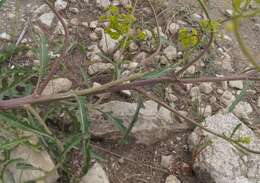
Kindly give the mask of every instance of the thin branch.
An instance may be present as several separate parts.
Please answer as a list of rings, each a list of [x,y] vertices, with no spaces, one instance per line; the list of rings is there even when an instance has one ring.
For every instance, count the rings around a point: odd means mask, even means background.
[[[40,85],[39,88],[36,89],[34,93],[36,95],[40,95],[46,87],[48,83],[52,78],[55,73],[56,73],[58,68],[59,68],[61,61],[66,58],[67,49],[69,44],[69,37],[68,28],[64,20],[60,14],[55,8],[54,5],[47,0],[45,0],[45,2],[50,8],[59,20],[62,25],[63,26],[65,35],[64,36],[64,40],[63,44],[62,53],[60,58],[56,58],[56,59],[53,65],[52,66],[50,71],[47,76]]]
[[[0,101],[0,110],[7,109],[17,108],[22,106],[26,104],[33,104],[50,102],[72,98],[73,98],[75,93],[79,96],[86,96],[93,95],[110,92],[115,92],[123,90],[127,90],[132,89],[136,87],[140,87],[157,84],[158,83],[168,83],[181,82],[186,84],[190,83],[211,82],[229,81],[234,80],[247,80],[260,81],[260,77],[255,77],[241,76],[237,76],[215,77],[205,77],[189,79],[178,79],[170,77],[164,77],[152,79],[135,81],[133,80],[141,79],[146,73],[138,73],[140,74],[135,74],[128,77],[110,82],[99,87],[84,89],[83,90],[71,91],[63,93],[50,95],[44,95],[38,96],[32,95],[24,97],[13,99]],[[134,81],[130,83],[125,83],[128,81]]]

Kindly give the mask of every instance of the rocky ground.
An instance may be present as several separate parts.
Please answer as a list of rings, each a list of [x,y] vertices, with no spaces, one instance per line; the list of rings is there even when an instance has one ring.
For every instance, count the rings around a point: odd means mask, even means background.
[[[129,144],[119,144],[120,137],[117,129],[98,112],[90,113],[93,121],[92,132],[97,138],[93,140],[93,148],[98,155],[102,157],[102,161],[93,161],[93,165],[87,174],[81,179],[81,183],[201,183],[258,183],[260,179],[260,157],[256,155],[243,153],[230,144],[191,125],[175,116],[168,110],[158,106],[155,102],[149,100],[144,102],[145,109],[141,109],[138,122],[132,131],[132,137]],[[67,91],[85,86],[80,70],[84,70],[90,77],[95,78],[87,85],[94,87],[111,80],[115,66],[105,57],[101,53],[116,60],[125,59],[122,68],[122,76],[126,75],[137,70],[141,61],[156,49],[152,47],[153,35],[157,33],[152,11],[148,4],[142,1],[137,4],[136,11],[139,23],[145,31],[147,39],[143,42],[131,42],[126,54],[116,50],[117,42],[104,33],[104,23],[99,23],[99,16],[104,14],[104,9],[111,4],[118,6],[132,5],[129,0],[115,0],[111,2],[107,0],[57,0],[55,4],[56,9],[61,12],[69,29],[71,45],[77,44],[86,49],[83,54],[77,50],[70,52],[69,58],[71,65],[69,69],[62,69],[57,73],[57,77],[49,83],[43,93],[45,95]],[[241,123],[241,127],[235,135],[239,137],[250,137],[251,143],[247,147],[256,150],[260,150],[259,130],[260,126],[260,84],[255,82],[249,83],[241,81],[225,82],[214,83],[188,84],[180,91],[172,85],[160,86],[149,90],[156,92],[163,91],[163,99],[182,114],[201,122],[210,129],[214,130],[221,134],[231,135],[234,128]],[[27,24],[35,30],[47,35],[51,45],[53,40],[62,41],[64,34],[63,28],[52,11],[40,1],[20,1],[19,5],[10,0],[0,12],[0,17],[8,17],[0,20],[0,49],[4,47],[7,42],[16,42]],[[153,66],[157,68],[176,62],[182,56],[182,52],[176,43],[175,35],[180,27],[191,27],[204,16],[197,3],[189,0],[156,0],[152,2],[156,10],[161,28],[160,35],[166,39],[160,52],[152,61]],[[242,73],[250,67],[240,51],[232,33],[225,30],[223,26],[218,34],[213,48],[199,63],[189,68],[182,76],[187,77],[214,76],[220,77],[231,74]],[[123,120],[125,125],[129,125],[137,107],[136,93],[129,90],[114,94],[100,94],[93,97],[92,101],[99,109],[105,112],[112,111],[114,115]],[[24,147],[17,147],[12,153],[12,158],[22,158],[46,171],[50,170],[55,166],[47,152],[35,152]],[[246,42],[256,57],[259,57],[260,39],[260,17],[255,17],[243,22],[241,31]],[[211,17],[220,20],[226,20],[231,7],[230,3],[224,0],[207,2]],[[39,63],[30,51],[22,58],[22,64],[33,67]],[[24,181],[45,174],[37,170],[33,172],[26,170],[22,177]],[[56,172],[44,182],[63,182],[63,177]],[[28,32],[20,42],[32,45],[32,31],[28,27]],[[242,91],[243,99],[235,107],[231,114],[227,111]],[[9,174],[17,181],[21,173],[10,166]],[[72,169],[77,175],[77,165],[79,161],[76,151]],[[196,155],[199,146],[212,141],[213,143]],[[50,57],[55,58],[60,54],[52,53]],[[14,22],[15,31],[9,22]]]

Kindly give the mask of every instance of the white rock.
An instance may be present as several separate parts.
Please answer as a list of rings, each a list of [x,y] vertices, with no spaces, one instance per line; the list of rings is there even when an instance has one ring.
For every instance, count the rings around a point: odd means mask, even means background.
[[[96,0],[97,6],[101,8],[106,8],[110,5],[110,1],[108,0]]]
[[[89,26],[88,22],[82,22],[81,25],[86,28],[90,27]]]
[[[196,67],[193,65],[188,68],[187,69],[184,73],[186,75],[191,75],[195,74],[196,70]]]
[[[128,69],[131,70],[135,70],[137,68],[138,64],[137,62],[130,62],[128,65]]]
[[[66,9],[68,4],[66,1],[62,0],[56,0],[55,4],[55,8],[58,12],[59,11]]]
[[[173,175],[169,175],[166,179],[165,183],[181,183],[179,179],[175,176]]]
[[[233,10],[229,9],[228,8],[225,12],[225,14],[227,17],[231,17],[233,14]]]
[[[118,50],[114,53],[113,58],[113,59],[117,61],[121,61],[125,58],[124,57],[122,50]]]
[[[80,11],[78,8],[72,7],[68,9],[71,10],[69,11],[75,14],[78,14]]]
[[[50,9],[47,4],[43,4],[40,6],[35,10],[34,9],[33,16],[38,16],[44,13],[47,13]]]
[[[235,107],[233,112],[238,118],[242,120],[243,119],[249,119],[248,115],[250,115],[253,111],[253,110],[250,104],[247,102],[240,101]]]
[[[234,70],[232,66],[232,58],[229,54],[225,53],[224,52],[223,58],[218,62],[215,63],[218,65],[224,70],[231,72],[235,71]]]
[[[165,155],[161,156],[161,165],[163,168],[170,169],[172,165],[173,161],[172,163],[173,159],[173,155],[171,155],[163,156]]]
[[[200,90],[199,87],[195,86],[196,87],[192,87],[190,91],[190,95],[192,98],[197,97],[198,97],[202,94],[200,94]]]
[[[97,54],[101,53],[101,51],[97,45],[92,45],[88,47],[87,58],[88,58],[93,62],[101,62],[102,60],[102,58]]]
[[[113,64],[109,63],[95,63],[91,65],[90,65],[88,69],[88,73],[91,75],[93,75],[97,73],[102,73],[108,71],[109,69],[113,69],[114,68]]]
[[[89,27],[93,29],[97,28],[98,24],[98,21],[91,21],[89,25]]]
[[[177,23],[170,23],[168,29],[171,34],[174,35],[177,33],[180,27]]]
[[[49,82],[44,90],[43,89],[42,95],[50,95],[55,94],[60,92],[64,92],[70,90],[72,86],[72,82],[69,79],[65,78],[56,78],[58,79],[54,79],[50,81]]]
[[[215,96],[211,96],[209,99],[210,103],[213,104],[217,101],[217,98]]]
[[[20,158],[24,160],[24,162],[31,165],[36,168],[42,169],[44,171],[29,169],[17,169],[15,165],[12,165],[8,166],[9,171],[12,173],[13,177],[15,180],[15,182],[26,182],[30,180],[38,178],[43,176],[46,175],[45,172],[51,171],[55,166],[49,155],[46,151],[35,151],[25,146],[19,146],[12,150],[11,153],[11,159],[16,159]],[[58,179],[58,175],[57,171],[54,171],[53,174],[48,175],[45,180],[44,182],[42,181],[38,181],[41,182],[56,183],[57,179]]]
[[[217,91],[218,94],[223,94],[224,92],[222,89],[218,88]]]
[[[39,21],[44,25],[50,28],[54,20],[55,16],[55,14],[51,12],[49,13],[42,14],[39,18]]]
[[[177,57],[177,51],[176,47],[170,45],[171,46],[167,46],[169,47],[165,48],[163,52],[168,59],[171,60],[178,58]]]
[[[107,175],[106,174],[106,173],[102,167],[99,163],[95,163],[89,170],[87,174],[81,179],[80,183],[109,183],[109,180]]]
[[[99,38],[96,32],[91,32],[89,35],[89,36],[92,42],[93,40],[94,42],[98,40]]]
[[[209,94],[213,91],[213,87],[212,89],[211,83],[201,83],[199,86],[199,88],[202,93]]]
[[[110,54],[114,52],[118,44],[118,41],[111,38],[110,35],[107,34],[102,31],[102,39],[100,41],[99,45],[100,47],[105,53]]]
[[[221,102],[227,106],[231,105],[232,103],[233,101],[234,103],[235,97],[231,92],[227,91],[225,91],[222,95],[220,99]]]
[[[207,146],[199,153],[194,162],[193,167],[194,172],[196,173],[201,182],[228,183],[255,183],[259,182],[260,178],[260,158],[258,155],[251,153],[243,153],[228,142],[205,131],[197,127],[194,131],[189,137],[188,143],[190,151],[194,151],[198,144],[203,144],[211,140],[213,143]],[[202,123],[202,125],[215,132],[219,134],[225,134],[225,136],[230,136],[236,127],[241,123],[241,127],[234,133],[233,139],[237,139],[243,137],[248,137],[252,141],[248,144],[242,144],[246,147],[258,151],[260,150],[260,139],[256,137],[255,133],[249,128],[240,121],[231,113],[223,115],[219,114],[206,118],[205,122]]]
[[[257,107],[259,107],[260,109],[260,95],[257,100]]]
[[[152,101],[145,101],[144,104],[145,108],[140,110],[138,120],[132,130],[132,134],[133,134],[137,142],[143,144],[150,145],[154,143],[163,138],[167,137],[168,135],[167,131],[171,129],[188,128],[187,123],[184,122],[182,123],[172,120],[172,113],[164,108],[158,108],[158,104]],[[137,105],[136,103],[132,103],[117,101],[111,101],[97,107],[104,112],[112,112],[113,116],[123,120],[123,124],[128,127],[132,118],[135,113]],[[99,122],[92,125],[92,130],[93,134],[102,135],[109,134],[114,132],[118,132],[118,128],[117,128],[111,123],[104,119],[100,113],[101,112],[92,113],[94,119]]]
[[[78,26],[80,23],[79,19],[75,17],[76,18],[72,18],[70,21],[71,24],[75,26]]]
[[[11,40],[11,36],[5,32],[1,33],[0,34],[0,39],[1,39],[9,41]]]
[[[131,0],[114,0],[113,3],[114,6],[120,6],[118,5],[125,6],[131,6]]]
[[[121,93],[125,95],[130,97],[132,95],[130,90],[122,90]]]
[[[202,18],[202,16],[198,14],[195,13],[191,15],[191,16],[194,21],[199,22]]]
[[[243,81],[239,80],[235,81],[229,81],[229,86],[233,88],[240,89],[242,90],[243,88]]]
[[[129,46],[129,50],[132,51],[136,51],[138,49],[138,45],[134,42],[132,42],[134,41],[130,42]]]

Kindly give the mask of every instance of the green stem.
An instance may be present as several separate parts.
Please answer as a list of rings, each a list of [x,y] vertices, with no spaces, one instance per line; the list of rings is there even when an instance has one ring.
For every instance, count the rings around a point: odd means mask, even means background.
[[[234,18],[236,19],[233,19],[234,30],[234,34],[238,42],[240,48],[243,53],[251,64],[255,67],[258,72],[260,72],[260,67],[257,63],[254,57],[253,57],[248,49],[245,44],[239,32],[239,22],[238,18]]]

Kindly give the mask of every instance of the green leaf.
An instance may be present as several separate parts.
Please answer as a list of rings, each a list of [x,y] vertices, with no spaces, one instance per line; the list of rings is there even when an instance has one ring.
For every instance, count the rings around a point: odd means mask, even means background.
[[[85,104],[85,97],[75,95],[75,97],[79,106],[79,116],[78,116],[80,124],[80,128],[83,138],[82,150],[84,162],[83,163],[83,172],[86,173],[90,166],[91,156],[90,137],[91,136],[90,131],[90,125],[91,121],[90,118],[89,113]],[[75,143],[78,141],[74,141]],[[75,140],[77,140],[76,138]]]
[[[11,45],[1,51],[0,54],[0,64],[5,61],[11,57],[27,50],[28,50],[28,47],[23,45],[19,46]]]
[[[55,139],[51,136],[45,132],[41,129],[37,129],[28,124],[26,124],[20,121],[14,117],[6,113],[2,112],[0,112],[0,122],[4,122],[5,123],[9,126],[13,128],[17,128],[22,130],[31,132],[35,134],[35,135],[47,137],[55,142]]]
[[[6,1],[7,0],[0,0],[0,9]]]
[[[66,139],[64,147],[63,156],[64,158],[68,152],[78,144],[81,142],[82,138],[82,134],[80,133],[73,135]]]
[[[104,112],[99,109],[97,109],[98,111],[102,113],[105,118],[110,120],[115,126],[115,127],[119,129],[122,134],[126,134],[127,130],[128,129],[124,126],[123,121],[123,120],[116,117],[112,115],[112,112]]]
[[[196,29],[194,28],[193,28],[190,30],[189,30],[186,28],[180,28],[178,34],[179,32],[178,36],[178,40],[182,45],[185,49],[195,46],[198,42],[198,33]]]
[[[130,124],[129,125],[129,126],[121,142],[124,143],[128,142],[127,141],[127,139],[131,131],[138,120],[139,113],[141,109],[145,107],[143,104],[142,98],[141,98],[139,94],[138,101],[138,102],[136,110]]]
[[[251,82],[247,81],[245,81],[243,87],[243,88],[240,93],[236,98],[234,102],[232,103],[228,109],[229,112],[233,112],[233,111],[239,102],[245,97],[246,93],[249,88],[251,84]]]
[[[40,76],[42,76],[47,72],[48,68],[48,66],[47,68],[50,58],[50,56],[48,54],[48,45],[47,38],[43,36],[39,36],[39,40],[37,40],[38,45],[38,49],[36,49],[36,55],[38,58],[40,62],[40,67],[39,72]]]
[[[232,4],[233,8],[236,12],[239,12],[240,11],[241,1],[242,0],[232,0]]]
[[[231,139],[235,134],[242,126],[242,124],[240,123],[237,125],[236,126],[233,130],[230,136]]]
[[[37,170],[44,171],[42,169],[38,168],[35,167],[30,164],[23,162],[17,162],[16,165],[16,169],[29,170]]]
[[[75,95],[75,97],[77,101],[79,108],[78,112],[79,112],[78,118],[80,123],[80,129],[82,134],[84,135],[88,134],[86,135],[90,136],[89,131],[90,124],[90,120],[89,113],[85,104],[86,101],[85,98],[86,97],[80,96]]]
[[[238,142],[245,144],[250,144],[251,142],[251,138],[247,136],[243,136],[245,137],[240,137],[238,140]]]
[[[18,138],[14,140],[12,140],[2,143],[0,143],[0,150],[4,151],[5,150],[9,150],[20,144],[24,144],[23,143],[28,141],[29,137],[21,137],[23,138]]]
[[[152,72],[147,73],[144,75],[144,79],[149,79],[161,77],[161,76],[166,75],[171,71],[178,66],[178,64],[174,64],[163,68],[158,69],[154,71],[150,71]]]

